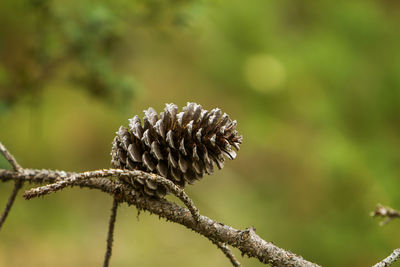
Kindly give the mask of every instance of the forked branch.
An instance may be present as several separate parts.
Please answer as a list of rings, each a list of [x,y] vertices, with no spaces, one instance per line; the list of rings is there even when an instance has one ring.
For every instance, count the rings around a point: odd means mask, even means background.
[[[66,180],[72,177],[84,177],[84,179],[72,179],[75,181],[68,185],[97,189],[111,195],[121,203],[125,202],[129,205],[135,205],[138,209],[148,211],[173,222],[178,223],[220,244],[227,244],[237,248],[244,254],[258,259],[262,262],[271,264],[273,266],[320,266],[303,259],[302,257],[280,248],[271,243],[264,240],[257,235],[252,227],[244,230],[238,230],[201,215],[196,220],[189,209],[187,209],[165,199],[156,199],[144,196],[140,196],[135,193],[132,188],[116,180],[105,178],[111,175],[126,175],[134,178],[138,176],[145,176],[150,174],[139,171],[131,171],[111,169],[101,170],[82,173],[71,173],[60,171],[25,169],[21,172],[14,172],[6,170],[0,170],[0,181],[25,181],[36,184],[47,183],[56,183],[61,180]],[[26,192],[26,197],[36,196],[41,190],[32,189]]]

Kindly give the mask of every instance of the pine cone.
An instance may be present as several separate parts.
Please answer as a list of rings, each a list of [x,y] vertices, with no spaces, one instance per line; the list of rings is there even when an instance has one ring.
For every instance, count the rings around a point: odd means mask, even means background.
[[[177,113],[177,106],[173,104],[167,104],[163,112],[158,115],[152,107],[144,111],[143,126],[138,115],[129,120],[129,129],[121,126],[114,140],[111,153],[112,157],[111,166],[115,168],[144,171],[158,174],[168,179],[183,188],[187,183],[191,184],[196,180],[201,179],[205,173],[212,174],[214,170],[213,163],[221,170],[224,165],[225,157],[233,159],[237,156],[232,147],[238,150],[242,140],[236,130],[236,121],[232,121],[226,113],[222,114],[221,110],[217,108],[210,111],[204,110],[201,105],[194,103],[187,103],[182,112]],[[135,191],[144,193],[149,196],[162,197],[167,193],[166,188],[149,180],[130,181],[123,179],[122,181],[134,187]]]

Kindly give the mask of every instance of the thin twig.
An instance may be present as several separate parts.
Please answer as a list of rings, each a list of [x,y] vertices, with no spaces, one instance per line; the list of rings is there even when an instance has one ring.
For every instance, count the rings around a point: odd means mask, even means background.
[[[380,262],[379,262],[372,267],[386,267],[391,265],[400,258],[400,248],[397,248],[387,257]]]
[[[109,265],[110,260],[112,252],[113,239],[114,233],[115,223],[117,214],[118,204],[119,204],[117,199],[115,198],[114,198],[112,207],[111,212],[109,223],[108,234],[107,241],[107,245],[104,262],[103,267],[108,267]]]
[[[19,191],[22,187],[23,183],[22,181],[15,181],[15,183],[12,191],[10,196],[9,197],[6,205],[3,212],[2,212],[0,220],[0,231],[13,205],[17,195]],[[23,170],[21,166],[18,163],[10,152],[6,149],[4,145],[0,142],[0,151],[5,158],[12,166],[15,172],[20,172]]]
[[[379,223],[382,226],[386,224],[392,220],[396,218],[400,218],[400,212],[390,207],[385,207],[378,203],[374,212],[371,212],[371,216],[374,217],[381,217],[385,219]]]

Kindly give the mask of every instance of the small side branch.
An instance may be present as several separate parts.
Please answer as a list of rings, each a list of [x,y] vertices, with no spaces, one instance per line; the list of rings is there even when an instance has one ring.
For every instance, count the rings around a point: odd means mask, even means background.
[[[1,215],[0,222],[0,231],[13,205],[17,195],[19,191],[22,187],[23,183],[20,181],[16,181],[14,184],[13,190],[8,200],[4,210]]]
[[[0,142],[0,151],[5,158],[12,166],[15,172],[19,172],[22,171],[22,168],[15,159],[10,152],[6,149],[4,145]]]
[[[5,207],[4,210],[1,215],[0,220],[0,231],[13,205],[17,195],[19,191],[22,187],[23,183],[22,181],[15,181],[15,183],[13,189]],[[23,170],[22,168],[15,159],[10,152],[6,149],[4,145],[0,142],[0,152],[11,165],[13,168],[15,172],[20,172]]]
[[[103,267],[108,267],[112,253],[112,249],[114,232],[116,218],[117,214],[118,204],[119,204],[117,200],[114,198],[112,207],[111,212],[109,223],[108,234],[107,240],[107,244],[104,262]]]
[[[400,248],[397,248],[387,257],[380,262],[379,262],[372,267],[386,267],[391,265],[400,258]]]
[[[240,267],[241,265],[241,263],[237,260],[232,251],[225,243],[223,243],[210,239],[212,243],[216,245],[225,255],[231,262],[234,267]]]
[[[381,221],[380,224],[382,226],[386,224],[392,220],[396,218],[400,218],[400,212],[390,207],[385,207],[380,204],[378,204],[375,210],[376,211],[371,212],[371,216],[374,217],[381,217],[385,219]]]

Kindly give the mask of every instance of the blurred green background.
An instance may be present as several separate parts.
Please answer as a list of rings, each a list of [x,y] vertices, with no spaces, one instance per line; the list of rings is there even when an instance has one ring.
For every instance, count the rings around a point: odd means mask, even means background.
[[[0,139],[25,167],[80,171],[109,167],[112,138],[120,125],[127,125],[129,118],[150,106],[161,112],[165,103],[173,102],[183,107],[188,100],[200,103],[207,109],[219,107],[237,120],[244,142],[236,160],[228,163],[224,169],[186,189],[203,214],[239,229],[254,226],[261,237],[323,266],[370,266],[400,246],[400,222],[394,221],[383,227],[368,215],[378,202],[400,209],[400,52],[400,5],[398,1],[284,1],[134,0],[96,1],[0,0]],[[111,198],[97,191],[66,188],[63,192],[25,202],[20,195],[0,234],[0,266],[102,266]],[[112,266],[230,266],[229,260],[206,239],[182,227],[142,212],[138,221],[136,209],[122,204],[117,221]],[[11,183],[0,184],[0,203],[5,204],[12,187]],[[240,259],[245,266],[262,266],[256,259]],[[8,163],[1,159],[0,168],[9,168]]]

